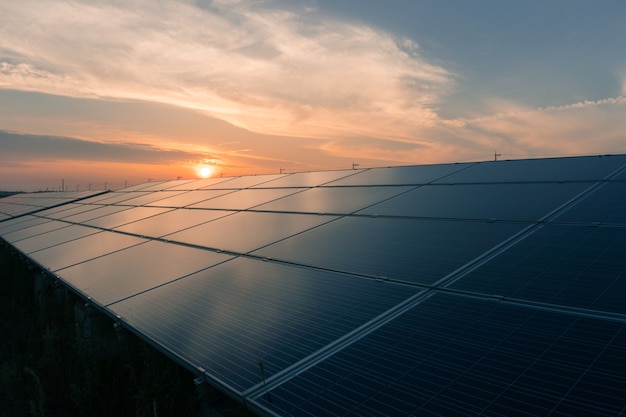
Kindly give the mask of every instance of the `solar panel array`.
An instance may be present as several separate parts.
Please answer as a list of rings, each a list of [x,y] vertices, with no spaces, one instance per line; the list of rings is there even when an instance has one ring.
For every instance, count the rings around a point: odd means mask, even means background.
[[[626,155],[616,155],[364,169],[150,183],[74,201],[45,210],[27,210],[0,221],[0,236],[27,257],[120,322],[214,385],[261,415],[337,416],[564,415],[617,416],[626,412]],[[7,212],[8,199],[1,199],[0,212]]]

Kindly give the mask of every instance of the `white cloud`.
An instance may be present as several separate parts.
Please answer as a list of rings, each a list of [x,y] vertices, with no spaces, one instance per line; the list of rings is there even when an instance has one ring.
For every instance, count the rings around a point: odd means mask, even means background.
[[[102,97],[156,101],[206,111],[231,123],[265,133],[316,136],[341,136],[347,134],[383,134],[389,137],[409,137],[421,126],[433,124],[439,118],[433,109],[453,84],[453,73],[422,58],[417,44],[365,26],[321,17],[321,13],[295,12],[269,8],[265,3],[228,0],[214,1],[204,8],[184,1],[96,1],[25,0],[18,2],[1,2],[0,10],[0,87],[44,92],[79,97]]]

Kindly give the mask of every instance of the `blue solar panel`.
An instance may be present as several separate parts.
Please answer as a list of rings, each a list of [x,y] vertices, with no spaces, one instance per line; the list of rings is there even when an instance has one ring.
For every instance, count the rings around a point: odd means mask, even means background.
[[[537,231],[453,284],[452,288],[561,305],[620,313],[626,314],[626,238],[626,228],[618,227],[605,227],[558,225],[546,225]]]
[[[558,217],[555,221],[570,222],[577,222],[588,223],[592,222],[605,223],[618,223],[626,226],[626,210],[624,210],[624,202],[626,199],[626,182],[614,182],[605,184],[578,204],[568,210]]]
[[[333,270],[426,284],[432,284],[500,243],[522,229],[525,225],[513,223],[454,221],[374,217],[345,217],[254,252],[256,255],[307,265],[318,266]]]
[[[542,311],[489,301],[438,294],[334,355],[266,393],[259,393],[256,400],[261,408],[283,415],[307,415],[378,416],[395,415],[418,416],[443,415],[572,415],[615,416],[624,410],[623,390],[626,385],[626,367],[619,358],[626,347],[626,330],[621,323]],[[610,365],[617,359],[619,363],[614,368]]]
[[[418,216],[448,218],[459,218],[490,219],[532,221],[537,220],[554,210],[589,187],[589,183],[577,183],[559,184],[555,183],[539,184],[519,183],[517,184],[443,185],[427,185],[419,187],[398,197],[383,202],[363,210],[358,214],[374,214],[394,216]],[[457,203],[463,200],[463,204]]]
[[[268,378],[318,350],[416,293],[420,289],[346,276],[328,272],[242,258],[238,258],[151,291],[110,306],[111,310],[133,324],[137,329],[177,354],[187,358],[194,366],[204,368],[211,377],[231,386],[241,392],[262,382],[258,363],[262,361]]]
[[[626,343],[626,155],[619,155],[381,168],[154,182],[100,195],[87,194],[23,195],[0,202],[0,237],[42,269],[197,374],[262,415],[423,416],[439,415],[618,416],[626,411],[626,366],[623,359]]]

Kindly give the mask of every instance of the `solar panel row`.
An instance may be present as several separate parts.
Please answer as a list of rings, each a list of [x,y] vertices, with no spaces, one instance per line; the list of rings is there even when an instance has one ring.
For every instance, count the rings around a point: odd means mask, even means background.
[[[625,155],[382,168],[151,183],[87,198],[69,199],[44,211],[40,205],[0,222],[0,237],[70,287],[230,395],[264,415],[575,415],[618,415],[626,406],[626,370],[619,358],[625,347],[626,243]],[[10,198],[0,200],[0,213],[15,204]]]

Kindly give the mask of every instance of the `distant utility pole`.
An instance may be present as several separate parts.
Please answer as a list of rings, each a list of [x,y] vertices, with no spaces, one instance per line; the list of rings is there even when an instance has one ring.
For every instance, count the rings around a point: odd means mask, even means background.
[[[495,152],[494,150],[494,161],[496,161],[499,159],[497,158],[503,155],[501,153],[497,153],[497,149]]]
[[[352,165],[352,169],[355,170],[356,168],[356,167],[360,166],[360,164],[353,162]]]
[[[65,191],[64,178],[62,178],[62,182],[61,191]]]

